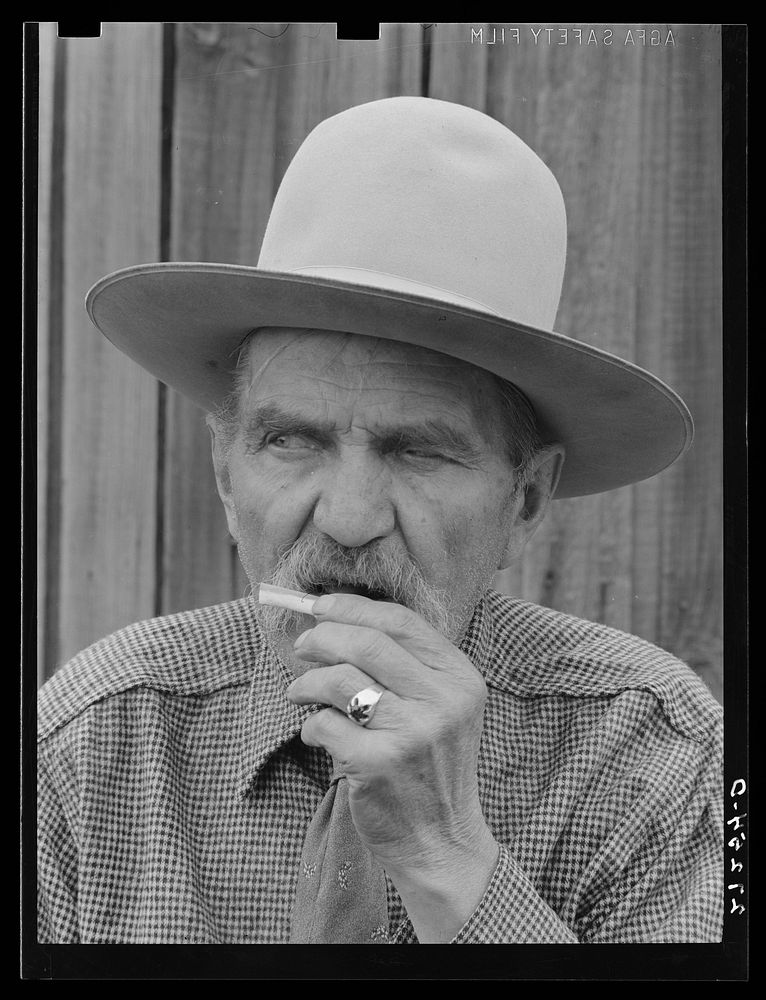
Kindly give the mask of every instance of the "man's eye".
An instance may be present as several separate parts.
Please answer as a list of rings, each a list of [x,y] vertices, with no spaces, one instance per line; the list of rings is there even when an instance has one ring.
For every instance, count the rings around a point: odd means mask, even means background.
[[[312,444],[309,439],[301,435],[295,434],[279,434],[274,433],[267,435],[264,444],[276,451],[295,451],[306,450],[312,448]]]
[[[404,448],[400,453],[404,458],[415,461],[433,463],[450,461],[447,457],[441,453],[427,449],[413,448]]]

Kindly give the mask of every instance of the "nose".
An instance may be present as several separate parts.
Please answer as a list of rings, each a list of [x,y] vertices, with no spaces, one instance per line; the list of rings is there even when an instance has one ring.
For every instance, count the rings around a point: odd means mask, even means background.
[[[390,493],[390,476],[380,460],[362,448],[343,449],[342,454],[324,470],[318,499],[314,509],[313,521],[316,528],[345,547],[358,547],[393,533],[397,521]]]

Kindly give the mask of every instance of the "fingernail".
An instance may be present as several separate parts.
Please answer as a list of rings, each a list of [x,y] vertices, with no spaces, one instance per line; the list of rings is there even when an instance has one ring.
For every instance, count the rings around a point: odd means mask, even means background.
[[[334,600],[333,595],[322,595],[315,600],[312,611],[312,615],[316,616],[330,613],[332,609]]]
[[[297,637],[294,643],[294,649],[299,648],[304,642],[306,638],[311,630],[306,630],[301,634]]]

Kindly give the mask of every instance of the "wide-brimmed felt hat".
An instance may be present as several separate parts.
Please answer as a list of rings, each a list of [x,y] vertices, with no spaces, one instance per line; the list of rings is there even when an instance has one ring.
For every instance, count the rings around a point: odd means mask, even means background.
[[[692,419],[681,398],[653,374],[631,363],[554,330],[566,258],[566,218],[562,195],[553,174],[535,153],[506,126],[471,108],[427,98],[397,97],[357,106],[325,120],[310,133],[288,167],[272,208],[257,265],[175,262],[138,265],[106,276],[90,289],[85,305],[94,324],[116,346],[164,382],[210,411],[232,390],[232,374],[242,340],[257,327],[282,327],[342,331],[414,344],[464,360],[516,384],[533,405],[544,439],[563,443],[567,453],[556,497],[597,493],[647,478],[670,466],[692,443]]]

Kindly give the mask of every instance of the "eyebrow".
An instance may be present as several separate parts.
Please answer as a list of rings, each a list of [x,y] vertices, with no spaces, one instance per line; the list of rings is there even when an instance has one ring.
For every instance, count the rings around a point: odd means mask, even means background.
[[[384,453],[408,447],[442,449],[454,457],[467,461],[477,461],[487,444],[478,434],[471,435],[440,420],[429,418],[417,423],[401,423],[382,425],[371,431],[378,444],[379,450]],[[246,416],[244,430],[248,438],[260,437],[269,432],[306,436],[323,444],[331,444],[337,434],[337,428],[334,422],[311,419],[297,412],[285,409],[276,404],[266,403],[258,406]]]
[[[329,440],[333,435],[333,425],[329,422],[313,421],[300,414],[286,410],[275,404],[263,404],[258,406],[246,416],[244,426],[246,436],[255,437],[270,431],[285,434],[293,434],[310,436],[319,440]]]

